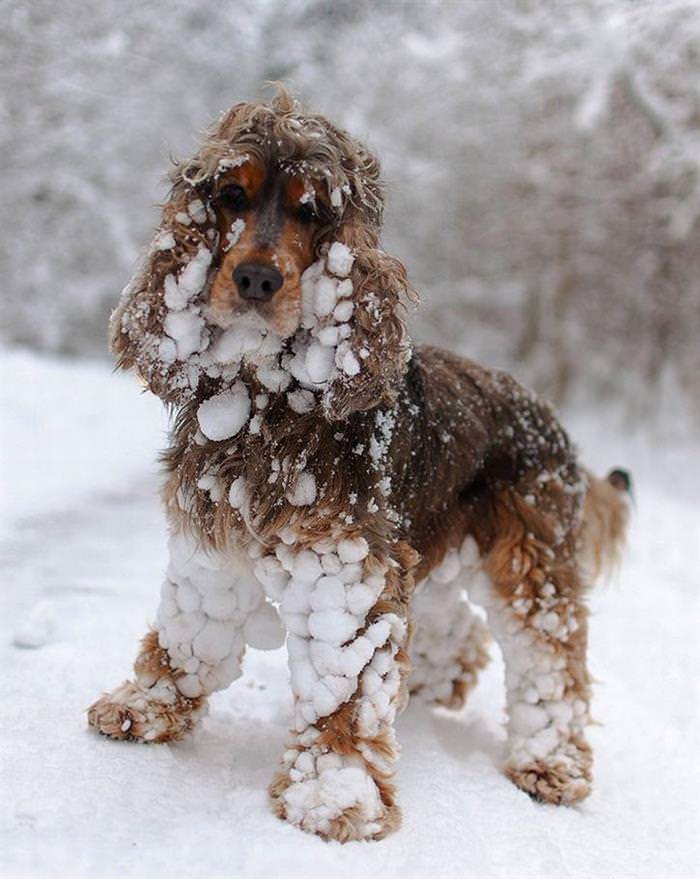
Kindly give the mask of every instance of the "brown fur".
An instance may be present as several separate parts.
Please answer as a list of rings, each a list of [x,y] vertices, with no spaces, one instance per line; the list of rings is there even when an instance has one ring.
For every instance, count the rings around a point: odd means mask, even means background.
[[[506,375],[433,347],[410,348],[403,309],[415,296],[400,262],[379,249],[383,201],[377,158],[324,117],[304,112],[283,89],[270,104],[237,104],[217,122],[193,158],[176,165],[160,231],[174,234],[176,248],[151,251],[113,316],[111,342],[121,368],[135,368],[152,391],[178,410],[163,461],[167,475],[163,496],[171,528],[191,531],[206,548],[246,547],[253,539],[273,551],[283,529],[294,529],[298,550],[328,536],[363,536],[371,547],[364,574],[387,571],[386,588],[365,623],[387,612],[409,620],[412,588],[469,534],[474,535],[497,596],[529,628],[541,603],[545,586],[554,588],[554,606],[575,619],[576,630],[565,640],[534,630],[533,639],[564,660],[567,697],[589,703],[584,592],[591,576],[618,553],[627,522],[619,490],[584,473],[568,438],[549,407]],[[165,276],[179,273],[201,246],[213,247],[214,257],[200,301],[214,318],[215,333],[246,309],[231,278],[237,264],[276,260],[284,279],[279,294],[258,309],[267,324],[290,340],[299,322],[301,273],[337,240],[353,251],[351,347],[368,353],[357,376],[338,375],[306,415],[291,411],[285,393],[269,393],[245,364],[240,375],[251,395],[268,394],[259,432],[243,430],[233,439],[214,443],[200,435],[196,416],[200,403],[224,387],[224,380],[203,374],[193,384],[184,362],[162,363],[156,342],[163,335]],[[367,741],[357,734],[356,694],[318,724],[323,749],[362,758],[387,808],[380,836],[396,827],[400,819],[386,765],[397,757],[392,728]],[[567,741],[573,773],[553,762],[506,767],[515,783],[537,798],[570,804],[585,794],[590,778],[590,750],[583,739]],[[223,241],[234,214],[220,206],[221,190],[232,182],[244,188],[248,206],[245,231],[236,247],[227,250]],[[173,673],[163,652],[150,636],[136,664],[142,680]],[[294,506],[286,499],[302,470],[313,475],[319,493],[311,507]],[[467,663],[448,703],[460,706],[486,658],[482,649]],[[328,835],[341,841],[358,838],[358,814],[350,810],[334,822]],[[260,239],[271,191],[278,193],[279,234],[273,243]],[[224,501],[238,476],[244,478],[251,496],[245,516]],[[100,702],[91,709],[90,723],[119,738],[120,714],[100,721]],[[282,772],[269,788],[275,811],[285,817],[283,792],[291,782]],[[224,499],[215,503],[197,482],[211,472],[221,481]],[[195,197],[206,205],[207,222],[199,225],[181,220]],[[172,737],[177,737],[200,707],[183,701]],[[304,192],[312,192],[317,211],[312,222],[302,220],[298,205]],[[404,679],[409,661],[402,643],[394,658]],[[585,573],[580,559],[587,553],[594,559],[590,574]],[[221,171],[222,158],[235,166]]]
[[[619,565],[629,520],[629,504],[625,498],[623,486],[614,484],[610,477],[605,481],[589,474],[581,538],[581,558],[587,565],[587,574],[591,582],[606,572],[611,572]]]
[[[131,741],[138,741],[154,744],[180,740],[192,730],[204,706],[204,700],[200,698],[190,699],[178,693],[172,703],[150,702],[141,708],[135,706],[131,698],[129,706],[114,699],[114,694],[105,694],[88,709],[88,724],[110,738]],[[149,632],[142,640],[141,649],[134,663],[134,672],[139,685],[126,681],[121,688],[127,694],[137,698],[151,686],[163,680],[174,682],[180,674],[171,669],[167,653],[159,646],[156,632]],[[163,729],[157,736],[148,736],[145,731],[152,725],[151,721],[155,714]]]

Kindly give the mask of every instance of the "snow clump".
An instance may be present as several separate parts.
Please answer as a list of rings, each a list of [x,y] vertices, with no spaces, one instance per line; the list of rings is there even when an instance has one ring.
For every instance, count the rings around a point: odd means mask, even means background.
[[[319,735],[318,721],[336,712],[342,704],[355,697],[358,715],[358,748],[368,761],[388,771],[390,757],[373,751],[370,742],[394,722],[401,680],[396,654],[406,637],[406,622],[393,613],[383,613],[367,626],[367,615],[385,589],[385,573],[367,573],[363,564],[369,555],[369,544],[360,536],[337,540],[328,538],[300,551],[283,542],[272,555],[264,556],[256,562],[255,573],[271,599],[280,602],[280,613],[288,631],[288,649],[291,683],[295,699],[294,725],[298,741],[284,754],[283,769],[291,782],[281,794],[288,820],[311,832],[327,832],[330,822],[352,808],[365,823],[365,835],[370,836],[379,831],[384,808],[375,782],[361,756],[340,756],[314,744]]]
[[[156,625],[160,646],[168,651],[171,667],[185,673],[174,681],[179,691],[190,699],[227,686],[241,674],[241,661],[246,644],[261,649],[275,649],[283,643],[284,635],[277,613],[266,601],[262,586],[253,574],[250,560],[202,550],[190,536],[178,534],[172,537],[169,544],[170,562],[162,589]]]
[[[233,437],[238,433],[248,419],[250,411],[250,399],[245,385],[239,381],[228,390],[215,395],[200,404],[197,415],[200,430],[209,440],[220,441]]]

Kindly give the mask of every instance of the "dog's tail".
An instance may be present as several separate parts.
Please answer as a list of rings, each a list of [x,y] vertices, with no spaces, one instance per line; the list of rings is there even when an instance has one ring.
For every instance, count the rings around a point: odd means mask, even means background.
[[[603,480],[588,473],[588,488],[585,502],[579,554],[579,559],[588,582],[592,583],[603,574],[610,575],[618,566],[626,541],[632,495],[632,481],[628,471],[615,468]]]

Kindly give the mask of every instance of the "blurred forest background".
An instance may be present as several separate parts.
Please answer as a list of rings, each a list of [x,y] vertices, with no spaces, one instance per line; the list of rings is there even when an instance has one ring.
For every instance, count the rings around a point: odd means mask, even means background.
[[[388,186],[385,247],[404,259],[424,301],[413,319],[415,335],[508,369],[561,404],[615,398],[634,416],[658,419],[673,411],[700,412],[700,5],[697,0],[481,0],[406,2],[383,0],[201,0],[173,3],[137,0],[2,2],[0,93],[3,294],[1,342],[77,356],[106,356],[106,320],[155,222],[169,155],[188,155],[200,130],[232,103],[262,95],[264,80],[285,79],[303,99],[366,141],[381,156]]]

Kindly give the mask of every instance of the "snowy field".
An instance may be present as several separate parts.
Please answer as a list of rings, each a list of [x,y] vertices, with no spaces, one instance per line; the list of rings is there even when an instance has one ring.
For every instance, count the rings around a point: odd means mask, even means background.
[[[638,502],[630,549],[618,582],[598,588],[592,597],[591,668],[597,679],[593,711],[600,724],[589,731],[596,755],[595,793],[580,809],[536,805],[497,771],[504,741],[502,667],[496,655],[466,709],[458,715],[411,706],[397,724],[403,752],[397,779],[405,819],[400,832],[380,843],[327,844],[278,821],[267,809],[265,789],[281,753],[291,710],[284,653],[249,652],[243,679],[212,700],[210,715],[192,739],[174,746],[143,746],[106,741],[87,731],[84,710],[99,693],[124,679],[156,603],[165,556],[164,529],[157,499],[156,447],[162,446],[164,423],[157,400],[143,396],[132,378],[112,375],[105,364],[74,364],[7,352],[0,354],[2,520],[0,618],[0,866],[1,877],[318,877],[477,877],[481,879],[689,879],[700,872],[699,671],[700,522],[698,444],[674,435],[640,436],[599,414],[567,420],[587,462],[601,471],[620,463],[634,471]]]

